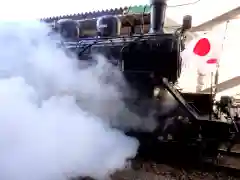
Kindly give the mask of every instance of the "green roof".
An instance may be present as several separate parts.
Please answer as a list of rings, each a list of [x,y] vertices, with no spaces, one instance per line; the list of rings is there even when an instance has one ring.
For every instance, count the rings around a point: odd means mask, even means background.
[[[150,13],[150,5],[138,5],[134,6],[130,6],[126,11],[126,14],[137,14],[146,13]]]

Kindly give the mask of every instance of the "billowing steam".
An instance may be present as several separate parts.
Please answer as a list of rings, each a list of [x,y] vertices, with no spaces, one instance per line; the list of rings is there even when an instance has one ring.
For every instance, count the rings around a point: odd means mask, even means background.
[[[154,116],[155,112],[153,109],[156,108],[151,100],[147,99],[139,100],[136,103],[136,95],[132,89],[130,89],[124,80],[120,71],[115,67],[109,63],[106,63],[105,58],[99,55],[94,55],[98,62],[97,66],[90,67],[85,71],[81,70],[80,74],[84,74],[89,77],[94,77],[91,81],[94,84],[89,84],[89,88],[91,89],[91,95],[87,88],[86,91],[81,90],[76,92],[77,98],[77,104],[82,108],[93,113],[105,121],[109,122],[112,126],[125,131],[131,130],[133,129],[139,131],[152,131],[156,128],[157,124],[156,120]],[[80,63],[80,68],[82,65]],[[104,86],[104,89],[101,87]]]
[[[0,141],[1,148],[0,151],[0,180],[65,180],[70,177],[79,176],[89,176],[103,179],[115,170],[123,168],[127,158],[135,157],[138,146],[138,142],[110,126],[111,118],[116,116],[116,112],[111,115],[109,110],[114,109],[114,103],[110,106],[99,109],[100,105],[97,100],[104,99],[112,99],[119,102],[122,95],[113,83],[106,83],[106,77],[101,63],[93,67],[79,71],[81,67],[75,59],[67,56],[63,51],[56,47],[56,44],[47,35],[49,31],[47,27],[37,22],[28,22],[24,23],[1,23],[0,34]],[[89,111],[90,104],[95,110]],[[121,77],[118,83],[121,84]],[[95,100],[90,101],[91,98]],[[103,116],[96,116],[100,114]]]

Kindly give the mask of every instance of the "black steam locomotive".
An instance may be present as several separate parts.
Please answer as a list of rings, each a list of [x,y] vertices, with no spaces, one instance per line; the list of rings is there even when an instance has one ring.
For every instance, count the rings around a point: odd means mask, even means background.
[[[146,98],[160,105],[163,103],[162,99],[164,95],[171,94],[179,105],[174,110],[166,114],[156,113],[155,118],[159,121],[159,125],[152,133],[131,131],[126,133],[139,139],[141,143],[139,154],[149,154],[150,149],[160,156],[160,151],[166,157],[166,154],[177,155],[187,152],[189,155],[198,153],[200,158],[208,156],[216,157],[219,146],[225,144],[229,151],[233,144],[239,140],[239,116],[235,113],[231,113],[239,106],[233,106],[233,101],[231,97],[222,97],[220,102],[214,102],[212,94],[194,93],[183,93],[175,86],[181,74],[182,62],[180,53],[184,48],[185,32],[191,28],[191,16],[184,17],[182,27],[178,28],[175,32],[170,34],[164,33],[163,27],[165,18],[166,0],[152,0],[151,9],[150,28],[149,33],[141,34],[136,34],[132,33],[128,36],[120,36],[121,21],[117,16],[103,16],[96,20],[96,34],[92,37],[85,38],[83,34],[84,30],[81,26],[81,22],[77,22],[72,20],[61,20],[55,24],[55,30],[61,33],[64,39],[64,46],[77,54],[80,60],[85,61],[90,61],[92,53],[101,53],[110,60],[115,59],[112,63],[120,68],[129,83],[137,94],[136,99]],[[171,120],[172,124],[167,128],[162,128]]]

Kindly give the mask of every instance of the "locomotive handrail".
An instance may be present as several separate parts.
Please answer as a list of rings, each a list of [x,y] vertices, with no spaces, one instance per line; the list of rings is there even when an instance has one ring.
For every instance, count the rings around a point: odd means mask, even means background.
[[[166,78],[162,78],[162,82],[164,86],[168,91],[182,107],[183,108],[185,109],[189,116],[195,120],[209,120],[209,118],[204,117],[206,116],[201,116],[189,105],[178,91],[173,87],[172,87]]]

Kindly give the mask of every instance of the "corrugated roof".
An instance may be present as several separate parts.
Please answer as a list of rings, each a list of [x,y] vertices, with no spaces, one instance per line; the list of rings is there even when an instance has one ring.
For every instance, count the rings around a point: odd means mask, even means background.
[[[137,6],[123,7],[117,8],[104,10],[98,11],[89,12],[83,13],[72,14],[60,16],[56,16],[52,17],[43,18],[40,20],[47,22],[52,22],[56,20],[63,19],[69,19],[78,20],[85,19],[96,18],[105,15],[114,15],[131,14],[146,13],[150,13],[150,6],[148,5],[135,5]]]
[[[72,14],[66,15],[58,16],[43,18],[40,20],[47,22],[52,22],[56,20],[63,19],[69,19],[78,20],[85,19],[96,18],[100,16],[107,15],[118,15],[123,14],[124,10],[128,8],[128,7],[123,8],[121,7],[122,8],[109,9],[100,11],[96,11],[83,13]]]

